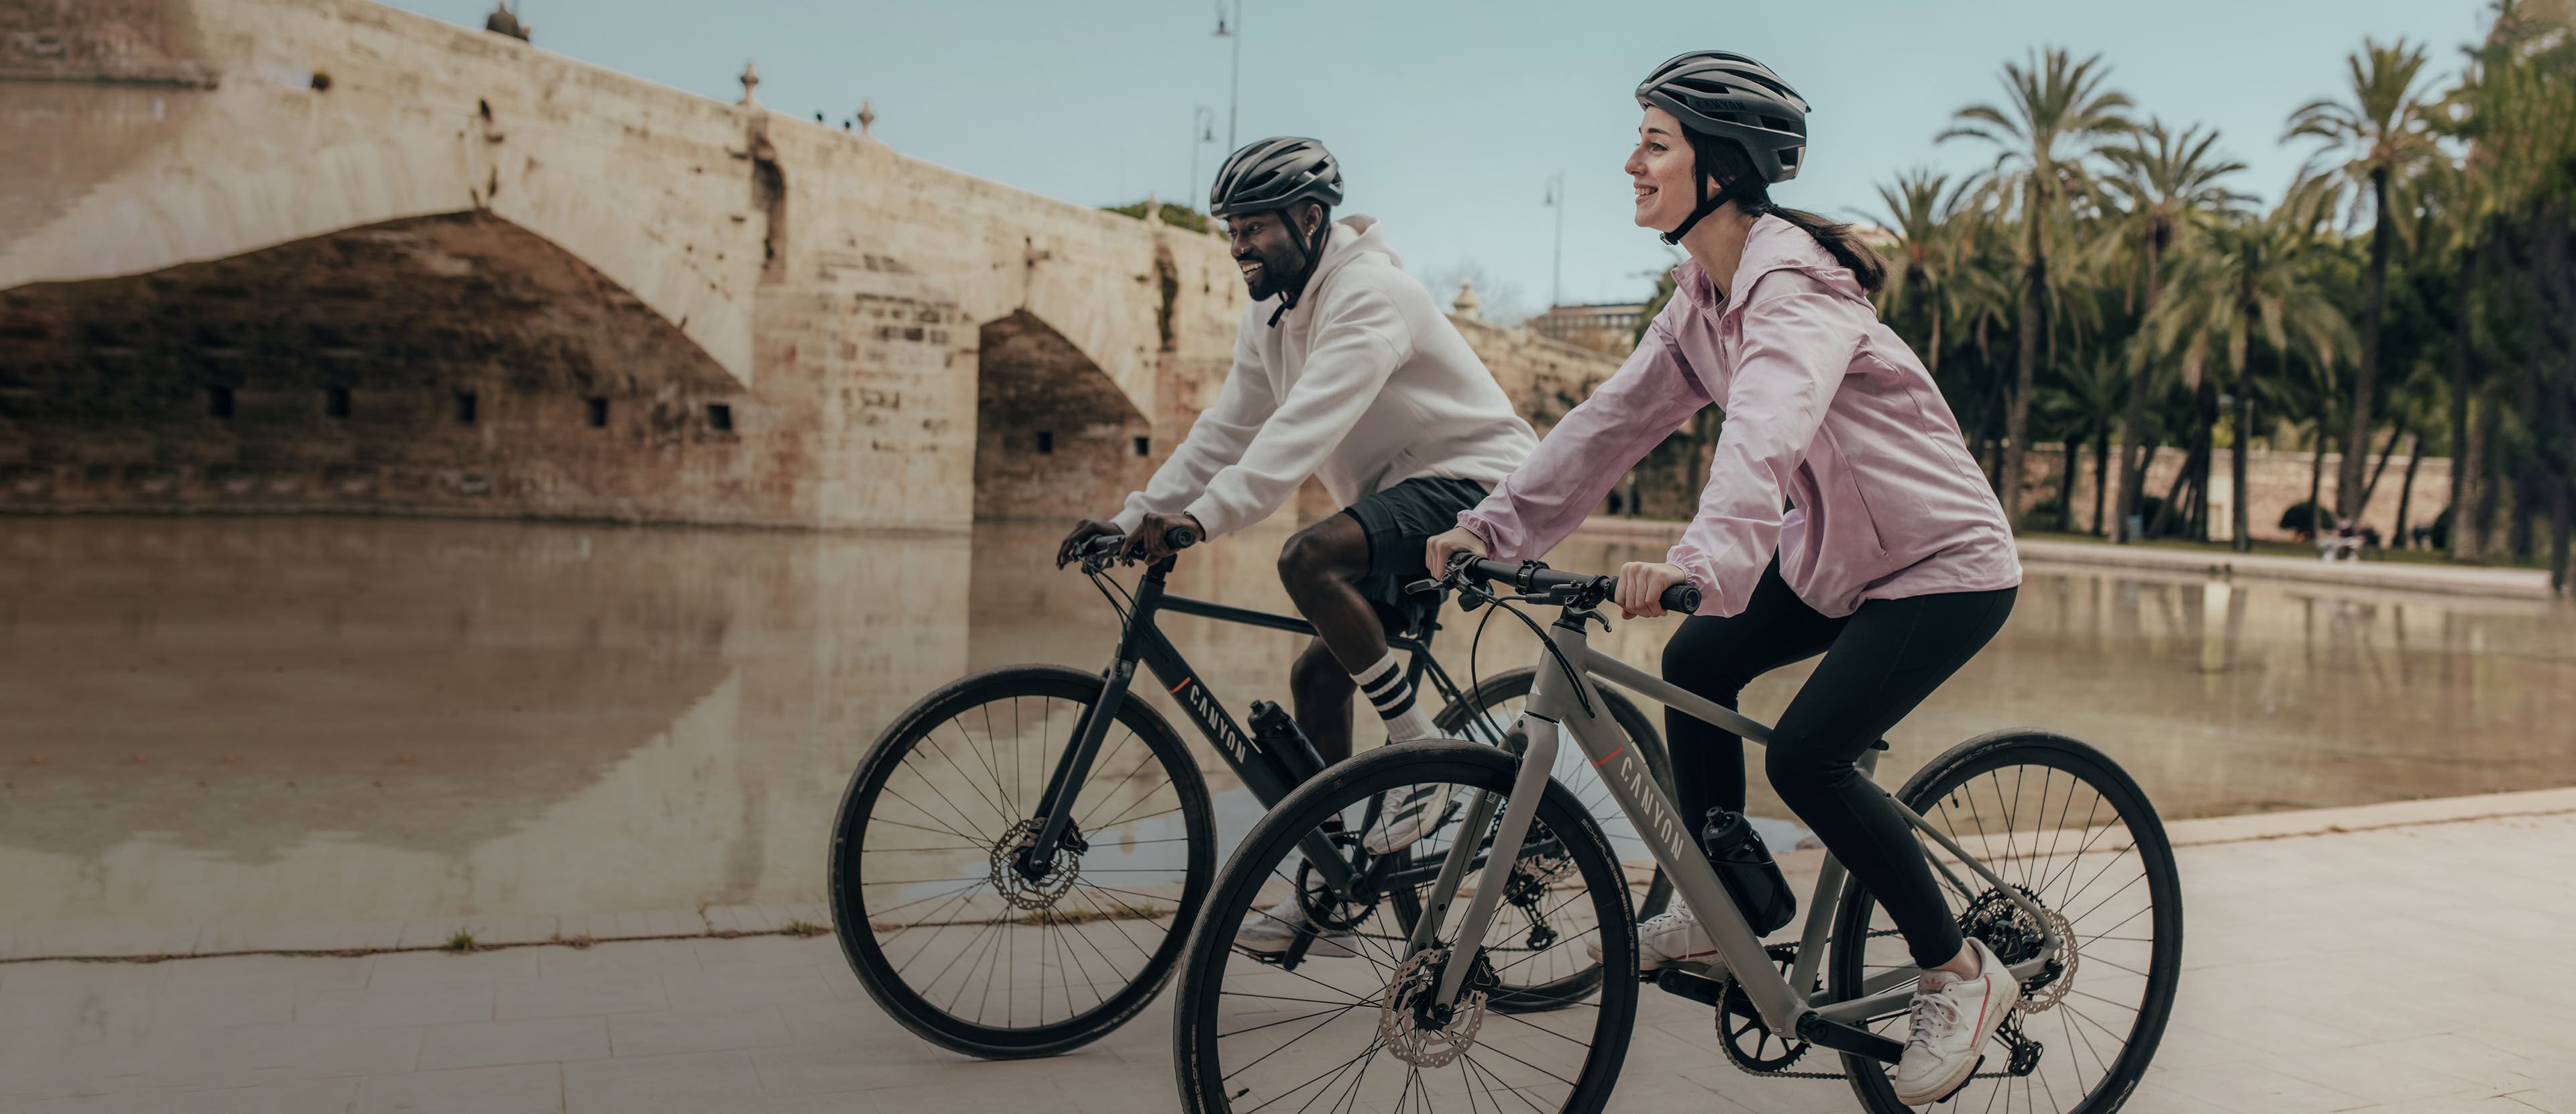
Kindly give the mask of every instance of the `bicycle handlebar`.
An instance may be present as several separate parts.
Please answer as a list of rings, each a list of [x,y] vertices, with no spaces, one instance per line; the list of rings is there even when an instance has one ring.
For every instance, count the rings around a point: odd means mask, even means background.
[[[1570,573],[1551,569],[1539,562],[1515,564],[1485,559],[1463,552],[1453,556],[1449,575],[1509,583],[1525,594],[1574,597],[1596,602],[1611,598],[1616,589],[1616,577]],[[1694,614],[1701,602],[1701,591],[1686,582],[1668,587],[1661,594],[1658,601],[1666,611]]]
[[[1100,534],[1091,538],[1077,551],[1079,555],[1090,557],[1112,557],[1123,551],[1129,538],[1123,534]],[[1165,531],[1164,538],[1166,546],[1175,551],[1192,547],[1202,541],[1197,531],[1185,525]]]

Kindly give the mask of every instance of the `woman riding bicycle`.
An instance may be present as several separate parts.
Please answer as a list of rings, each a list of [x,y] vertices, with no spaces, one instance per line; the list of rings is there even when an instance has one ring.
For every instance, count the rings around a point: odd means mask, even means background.
[[[1687,580],[1707,601],[1665,647],[1663,677],[1730,708],[1754,676],[1823,653],[1822,661],[1780,718],[1765,759],[1777,793],[1889,912],[1925,975],[1911,1007],[1911,1036],[1892,1080],[1902,1102],[1931,1102],[1961,1087],[2021,989],[1985,942],[1964,938],[1906,821],[1889,797],[1855,769],[1859,756],[1980,649],[2009,615],[2021,577],[2015,547],[1999,504],[1927,370],[1871,306],[1885,266],[1848,226],[1772,205],[1767,187],[1794,177],[1804,160],[1807,103],[1771,70],[1740,54],[1698,50],[1663,63],[1635,91],[1645,115],[1626,167],[1635,188],[1635,221],[1685,249],[1674,295],[1621,369],[1553,429],[1525,464],[1426,548],[1430,569],[1462,550],[1502,560],[1536,559],[1568,535],[1628,469],[1705,405],[1720,405],[1725,418],[1696,515],[1664,562],[1623,566],[1615,600],[1630,617],[1657,617],[1662,590]],[[1741,810],[1746,790],[1740,738],[1686,715],[1667,711],[1667,734],[1682,815],[1694,823],[1713,807]],[[1639,927],[1642,965],[1710,969],[1715,947],[1685,903]]]

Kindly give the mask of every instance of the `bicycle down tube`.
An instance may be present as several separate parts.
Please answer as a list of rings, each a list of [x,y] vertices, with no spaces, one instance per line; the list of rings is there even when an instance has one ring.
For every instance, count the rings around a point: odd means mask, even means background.
[[[1548,639],[1564,662],[1579,663],[1584,675],[1569,675],[1554,654],[1545,654],[1523,714],[1528,745],[1472,900],[1454,938],[1462,943],[1444,961],[1436,1001],[1453,1001],[1462,987],[1476,951],[1464,942],[1481,940],[1503,889],[1504,876],[1493,871],[1511,869],[1552,766],[1561,728],[1570,731],[1681,897],[1689,902],[1757,1012],[1774,1034],[1891,1061],[1902,1046],[1856,1026],[1857,1021],[1901,1006],[1919,972],[1901,971],[1874,980],[1865,995],[1842,1003],[1813,1003],[1778,972],[1701,852],[1695,835],[1631,749],[1626,735],[1602,710],[1602,696],[1588,674],[1598,674],[1641,695],[1762,744],[1769,740],[1769,728],[1590,648],[1581,617],[1568,614],[1549,626]],[[1413,936],[1415,951],[1438,938],[1444,912],[1477,852],[1476,840],[1455,843]],[[1839,891],[1843,871],[1829,856],[1802,938],[1798,968],[1803,985],[1811,985],[1813,957],[1824,948],[1832,891]],[[1900,803],[1902,814],[1980,877],[2046,925],[2046,918],[1982,862]],[[2052,928],[2039,955],[2011,968],[2016,979],[2027,980],[2058,954],[2061,945]],[[1874,767],[1875,750],[1863,759]]]
[[[1059,802],[1073,799],[1086,781],[1106,731],[1127,695],[1139,662],[1164,685],[1186,715],[1266,809],[1324,766],[1310,748],[1306,754],[1275,753],[1242,729],[1152,620],[1159,611],[1199,615],[1249,625],[1311,633],[1313,628],[1303,620],[1164,594],[1166,574],[1174,562],[1168,558],[1149,567],[1134,595],[1134,608],[1111,663],[1102,675],[1105,687],[1101,699],[1087,710],[1038,803],[1037,814],[1046,820],[1021,858],[1028,863],[1049,862],[1068,822]],[[1348,863],[1321,834],[1310,834],[1306,849],[1324,880],[1339,889],[1352,881]]]

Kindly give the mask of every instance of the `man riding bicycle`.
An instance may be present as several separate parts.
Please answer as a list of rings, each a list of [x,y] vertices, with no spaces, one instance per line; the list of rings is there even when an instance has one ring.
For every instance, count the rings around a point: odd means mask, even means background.
[[[1327,764],[1350,756],[1351,696],[1364,690],[1396,742],[1440,737],[1387,642],[1387,633],[1415,628],[1434,606],[1403,591],[1425,575],[1423,546],[1521,464],[1536,444],[1535,434],[1422,285],[1403,271],[1374,217],[1330,218],[1344,187],[1335,157],[1313,138],[1277,137],[1254,142],[1229,156],[1211,188],[1210,214],[1223,219],[1250,294],[1225,384],[1176,450],[1112,520],[1081,520],[1059,546],[1059,568],[1100,535],[1125,535],[1124,557],[1148,562],[1169,555],[1165,532],[1183,526],[1209,538],[1242,530],[1272,515],[1313,475],[1345,510],[1293,533],[1280,550],[1278,572],[1292,602],[1320,635],[1298,658],[1290,675],[1295,719]],[[1438,826],[1452,795],[1424,787],[1383,805],[1363,843],[1375,854],[1391,853]],[[1249,918],[1238,940],[1255,949],[1284,949],[1305,919],[1293,899],[1271,915]]]

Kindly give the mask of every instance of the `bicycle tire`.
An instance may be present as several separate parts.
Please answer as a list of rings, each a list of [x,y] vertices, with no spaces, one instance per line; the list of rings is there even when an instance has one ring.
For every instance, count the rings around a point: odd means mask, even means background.
[[[1236,933],[1279,867],[1326,817],[1358,810],[1382,793],[1403,785],[1445,783],[1509,794],[1518,764],[1512,754],[1481,744],[1433,741],[1390,745],[1338,763],[1287,796],[1258,823],[1222,869],[1204,913],[1193,928],[1175,1002],[1175,1063],[1184,1109],[1201,1112],[1228,1111],[1237,1098],[1253,1101],[1242,1080],[1227,1077],[1223,1039],[1253,1031],[1221,1032],[1224,999],[1248,996],[1227,988],[1227,975],[1237,964],[1254,976],[1268,966],[1234,951]],[[1602,832],[1563,785],[1550,779],[1537,808],[1532,839],[1543,830],[1559,840],[1585,887],[1605,966],[1634,969],[1635,926],[1624,873]],[[1585,1114],[1601,1110],[1614,1088],[1633,1028],[1640,983],[1632,978],[1603,982],[1594,1027],[1577,1078],[1556,1077],[1569,1085],[1559,1109]],[[1505,1092],[1536,1109],[1543,1109],[1517,1086]],[[1284,1045],[1238,1068],[1242,1072],[1273,1058]],[[1459,1072],[1464,1079],[1474,1070],[1471,1048]],[[1375,1043],[1362,1051],[1362,1058],[1376,1057],[1383,1049]],[[1511,1025],[1491,1025],[1487,1031],[1516,1032]],[[1327,985],[1308,976],[1298,987]],[[1452,906],[1452,916],[1463,915],[1466,903]],[[1300,1072],[1282,1068],[1283,1078]]]
[[[1104,740],[1085,789],[1074,794],[1074,809],[1117,798],[1087,796],[1094,786],[1113,782],[1125,746],[1140,740],[1146,752],[1128,781],[1143,775],[1149,762],[1168,778],[1178,824],[1169,824],[1184,842],[1177,896],[1091,887],[1101,894],[1085,893],[1076,872],[1054,898],[1020,898],[1048,904],[1031,914],[996,890],[989,901],[972,887],[931,898],[909,899],[910,906],[937,899],[943,904],[914,914],[926,918],[952,908],[951,917],[966,918],[981,905],[995,909],[988,920],[921,920],[880,933],[876,921],[892,913],[885,898],[871,917],[871,884],[881,893],[904,883],[870,880],[872,823],[884,851],[874,865],[921,860],[929,852],[889,845],[907,839],[961,839],[960,845],[927,851],[964,851],[1000,837],[963,821],[968,808],[949,802],[956,815],[902,797],[890,803],[884,795],[923,742],[970,710],[1009,700],[1018,711],[1026,699],[1062,701],[1088,710],[1104,687],[1102,677],[1066,667],[1024,664],[961,678],[922,698],[884,730],[854,771],[834,823],[828,883],[835,932],[847,961],[869,995],[910,1031],[944,1048],[987,1059],[1013,1059],[1058,1054],[1100,1038],[1140,1012],[1168,980],[1214,875],[1215,841],[1211,802],[1202,776],[1186,745],[1161,715],[1136,694],[1121,702],[1116,728]],[[985,925],[981,932],[1011,941],[1006,962],[1018,960],[1018,930],[1024,923],[1047,937],[1039,943],[1036,1024],[1020,1025],[1015,1013],[1002,1024],[989,1024],[980,1008],[972,1020],[957,1012],[958,998],[944,1008],[931,999],[946,970],[924,987],[915,987],[888,946],[918,928],[931,928],[930,940],[915,946],[914,956],[924,956],[951,927]],[[1142,959],[1125,975],[1094,939],[1089,960],[1076,944],[1107,934],[1083,931],[1094,923],[1110,926]],[[1039,758],[1014,773],[1014,785],[1030,800],[1052,766],[1043,747],[1056,728],[1053,718],[1041,732]],[[1050,940],[1064,978],[1065,1016],[1047,1021],[1045,972]],[[1119,923],[1134,920],[1149,924],[1166,920],[1160,942],[1136,942],[1137,933]],[[993,767],[997,800],[986,801],[997,817],[1006,814],[1015,794],[1001,792],[999,766]],[[1073,1004],[1075,968],[1081,969],[1083,989],[1099,1000],[1079,1010]],[[1168,916],[1130,899],[1174,897]],[[969,868],[988,870],[994,886],[1014,883],[988,861]],[[1122,817],[1084,835],[1092,836],[1144,821]],[[1100,980],[1089,970],[1090,958],[1110,968],[1110,979]],[[1004,982],[1016,1011],[1016,963]],[[1071,738],[1070,722],[1063,723],[1054,758]],[[988,971],[980,1004],[990,999],[993,979]],[[1130,841],[1120,843],[1119,855],[1134,852]],[[905,812],[908,822],[884,813]],[[959,735],[971,747],[971,737],[961,729]],[[1077,934],[1057,938],[1059,928]],[[1102,994],[1102,980],[1115,985]],[[1146,841],[1167,845],[1169,837]]]
[[[1434,720],[1443,732],[1472,741],[1500,744],[1501,740],[1464,736],[1479,709],[1491,709],[1528,696],[1533,689],[1538,667],[1524,666],[1481,678],[1474,688],[1443,708]],[[1668,753],[1654,721],[1622,693],[1596,685],[1613,720],[1619,725],[1668,800],[1675,793]],[[1560,1008],[1589,996],[1600,986],[1603,968],[1596,964],[1552,980],[1509,987],[1493,997],[1494,1008],[1510,1013]],[[1568,788],[1597,823],[1601,823],[1605,804],[1617,805],[1572,738],[1563,739],[1553,777]],[[1617,823],[1603,825],[1615,849],[1622,845],[1620,826],[1625,825],[1627,839],[1636,841],[1638,855],[1650,864],[1651,879],[1643,893],[1635,896],[1636,917],[1640,920],[1665,912],[1670,903],[1673,886],[1622,816]]]
[[[1917,772],[1898,792],[1898,799],[1937,824],[1961,814],[2001,819],[2007,853],[1987,863],[1998,875],[2034,894],[2049,911],[2065,918],[2077,944],[2074,961],[2043,1014],[2016,1006],[2017,1023],[2041,1048],[2031,1074],[2016,1078],[1998,1070],[1995,1053],[2010,1051],[1990,1041],[1986,1065],[1955,1098],[1970,1099],[1981,1090],[2004,1090],[2013,1108],[2074,1114],[2110,1114],[2123,1106],[2143,1075],[2166,1028],[2181,973],[2184,911],[2172,848],[2153,806],[2129,775],[2099,750],[2069,737],[2038,729],[1994,732],[1959,744]],[[1871,942],[1901,954],[1901,938],[1871,932],[1872,898],[1857,883],[1846,889],[1837,910],[1828,983],[1837,1001],[1852,996],[1867,977]],[[1845,1055],[1846,1074],[1863,1107],[1878,1114],[1901,1114],[1912,1109],[1897,1101],[1882,1063]],[[2117,1016],[2104,1023],[2105,1003],[2135,1011],[2116,1053],[2105,1056],[2092,1034],[2118,1035]],[[1963,916],[1963,930],[1979,931],[1975,900],[1944,883],[1945,896]],[[2104,925],[2132,903],[2120,896],[2143,879],[2149,906],[2117,924]],[[2096,992],[2127,983],[2130,973],[2139,975],[2139,1003],[2131,1008]],[[2077,784],[2091,787],[2095,798],[2079,828],[2067,829]],[[2134,943],[2141,913],[2151,933],[2139,968],[2110,961],[2113,950],[2136,963]],[[2070,1064],[2078,1080],[2086,1064],[2102,1065],[2101,1077],[2078,1088],[2065,1071],[2040,1074]],[[2046,828],[2049,803],[2061,778],[2068,784],[2056,828]],[[2107,803],[2128,837],[2126,847],[2094,810]],[[1963,845],[1994,844],[1990,830],[1952,832]],[[2119,863],[2135,852],[2136,876],[2112,889]],[[1902,1040],[1902,1013],[1876,1020],[1885,1035]],[[2043,771],[2033,816],[2028,773]],[[1989,888],[1979,897],[2003,916],[2011,915]],[[2018,824],[2032,820],[2027,853],[2019,846]],[[1978,932],[1995,936],[2018,931],[2008,924]],[[1981,799],[1977,784],[1991,775],[1995,787]],[[2005,770],[2015,771],[2010,790],[2003,789]],[[2080,1097],[2069,1107],[2061,1097],[2071,1091]],[[2095,949],[2095,964],[2085,966],[2086,950]],[[1984,880],[1954,867],[1980,888]],[[2044,985],[2023,998],[2052,993]],[[2108,857],[2097,869],[2086,857]],[[2070,837],[2086,840],[2066,851]]]

